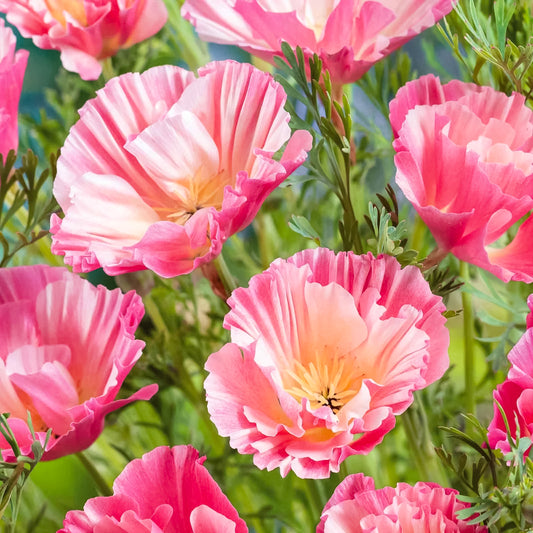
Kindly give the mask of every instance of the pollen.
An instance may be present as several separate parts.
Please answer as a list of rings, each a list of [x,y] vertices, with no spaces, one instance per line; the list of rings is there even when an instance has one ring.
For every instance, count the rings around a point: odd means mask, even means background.
[[[298,400],[306,398],[310,401],[311,407],[316,408],[327,406],[336,414],[341,408],[357,394],[365,375],[357,365],[351,360],[347,361],[345,357],[334,358],[326,363],[320,364],[317,357],[315,362],[311,362],[304,366],[301,362],[295,361],[292,369],[287,370],[287,374],[292,380],[292,385],[285,389]]]

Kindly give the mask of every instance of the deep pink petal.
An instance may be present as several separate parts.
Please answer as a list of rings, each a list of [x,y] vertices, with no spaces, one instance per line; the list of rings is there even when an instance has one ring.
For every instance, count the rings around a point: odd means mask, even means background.
[[[0,85],[1,89],[0,104],[0,153],[5,158],[10,150],[17,150],[18,144],[18,108],[25,70],[29,53],[25,50],[15,51],[16,39],[11,29],[6,27],[3,19],[0,19]]]
[[[52,4],[36,0],[0,0],[0,10],[7,14],[7,20],[17,28],[24,37],[32,38],[35,45],[41,48],[59,50],[64,67],[80,74],[83,79],[97,79],[103,70],[99,61],[116,54],[119,49],[125,48],[150,37],[159,31],[167,21],[167,12],[162,0],[133,0],[125,3],[119,0],[105,0],[98,2],[91,0],[76,1],[72,9],[60,10]]]
[[[209,533],[217,531],[224,533],[246,533],[248,528],[207,470],[202,464],[205,458],[200,458],[198,452],[190,446],[177,446],[173,448],[160,447],[129,463],[113,483],[114,495],[110,497],[90,499],[85,505],[84,511],[72,511],[67,514],[64,523],[63,533],[77,533],[83,531],[108,531],[107,526],[112,521],[125,527],[124,531],[142,532],[141,525],[151,532],[159,531],[167,533]]]

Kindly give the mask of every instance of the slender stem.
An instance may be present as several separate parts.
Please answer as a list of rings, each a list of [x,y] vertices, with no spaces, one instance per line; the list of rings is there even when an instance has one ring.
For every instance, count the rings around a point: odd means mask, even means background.
[[[238,286],[225,261],[222,254],[219,254],[213,261],[213,263],[223,284],[227,294],[230,295]]]
[[[210,58],[207,44],[198,38],[191,23],[186,20],[181,16],[180,10],[184,0],[165,0],[165,4],[169,15],[167,25],[170,35],[169,43],[178,52],[178,56],[187,64],[190,69],[195,71],[200,67],[206,64]]]
[[[152,298],[151,294],[147,294],[143,296],[143,303],[148,315],[152,321],[153,324],[159,332],[163,333],[167,338],[170,338],[171,334],[165,322],[157,305]]]
[[[413,249],[420,252],[422,247],[424,243],[424,237],[426,228],[425,224],[419,215],[415,213],[414,231],[413,229],[411,245]]]
[[[346,463],[343,461],[340,465],[339,476],[344,480],[349,474]]]
[[[258,241],[261,266],[264,270],[268,268],[272,259],[272,254],[270,248],[270,244],[268,238],[268,234],[266,222],[266,215],[261,209],[257,214],[254,220],[254,227],[256,231]]]
[[[75,454],[87,471],[92,478],[94,482],[102,496],[112,496],[113,492],[105,480],[93,464],[86,455],[82,452],[78,452]]]
[[[116,73],[113,67],[112,61],[112,57],[109,57],[102,60],[101,59],[102,70],[102,74],[106,83],[108,81],[112,78],[116,76]]]
[[[463,317],[464,360],[465,386],[465,405],[467,413],[471,413],[475,415],[475,397],[474,352],[474,315],[471,294],[463,290],[462,293]],[[461,262],[460,267],[460,275],[466,284],[469,282],[469,266],[466,262]]]
[[[430,434],[426,416],[420,416],[419,410],[423,410],[423,406],[417,402],[403,414],[401,418],[407,439],[410,452],[419,474],[420,480],[428,482],[435,482],[445,487],[449,486],[449,482],[441,464],[433,449],[433,445],[430,439]]]

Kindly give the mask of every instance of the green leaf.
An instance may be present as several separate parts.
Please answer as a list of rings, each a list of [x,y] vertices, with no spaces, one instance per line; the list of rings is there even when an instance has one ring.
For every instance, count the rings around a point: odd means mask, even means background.
[[[320,237],[318,233],[313,227],[309,221],[305,217],[298,215],[292,215],[288,223],[289,227],[295,232],[306,238],[311,240],[320,246],[321,242]]]

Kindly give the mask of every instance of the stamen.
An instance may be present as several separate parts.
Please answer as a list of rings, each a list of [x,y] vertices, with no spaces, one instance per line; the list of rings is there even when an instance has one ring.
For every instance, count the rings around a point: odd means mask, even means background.
[[[300,361],[295,361],[292,369],[287,369],[285,375],[292,379],[293,383],[287,385],[286,390],[299,401],[306,397],[310,402],[312,407],[316,408],[327,405],[335,414],[352,398],[357,394],[365,374],[354,362],[350,369],[346,367],[347,359],[338,357],[328,361],[329,364],[320,361],[319,354],[315,354],[315,361],[305,366]]]

